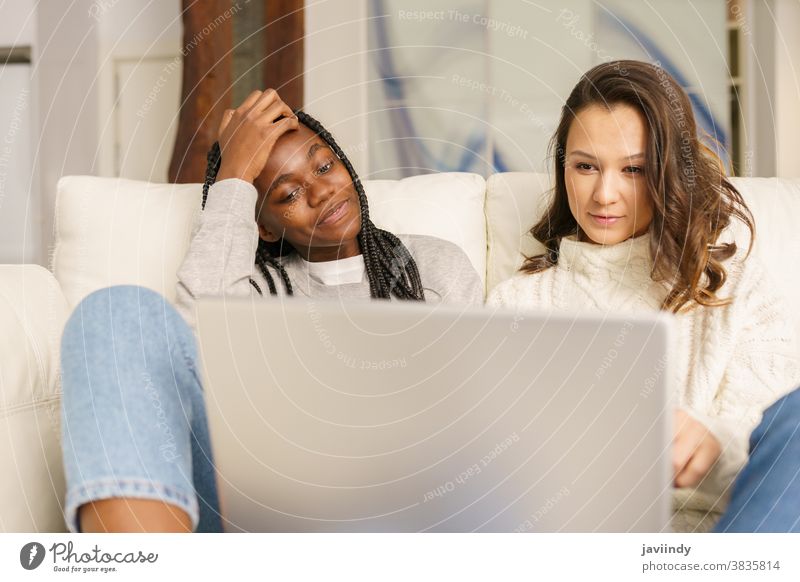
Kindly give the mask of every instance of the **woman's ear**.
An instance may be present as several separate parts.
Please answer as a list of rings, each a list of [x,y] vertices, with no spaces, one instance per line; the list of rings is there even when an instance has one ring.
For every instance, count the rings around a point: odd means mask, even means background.
[[[260,238],[266,242],[272,243],[277,241],[281,238],[272,232],[265,228],[263,225],[259,224],[258,226],[259,234]]]
[[[266,242],[277,242],[280,238],[280,236],[275,235],[272,231],[263,225],[261,217],[262,206],[266,203],[265,196],[260,193],[264,191],[258,184],[259,176],[255,183],[259,194],[257,200],[255,219],[257,223],[260,238]]]

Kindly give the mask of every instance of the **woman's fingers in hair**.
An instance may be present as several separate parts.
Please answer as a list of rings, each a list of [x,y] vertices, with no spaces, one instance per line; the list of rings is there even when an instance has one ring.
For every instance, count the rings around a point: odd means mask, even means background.
[[[284,134],[297,128],[299,124],[298,120],[294,117],[286,117],[270,122],[268,116],[263,116],[260,122],[262,126],[261,131],[262,140],[261,147],[267,150],[267,156],[277,140]]]
[[[223,113],[218,132],[218,139],[222,137],[229,125],[233,122],[232,131],[236,131],[239,126],[246,122],[271,123],[283,118],[296,118],[291,108],[282,101],[275,89],[269,89],[265,91],[252,91],[242,104],[235,109],[227,109]]]
[[[245,113],[251,109],[263,96],[264,92],[259,90],[254,90],[247,96],[240,106],[236,108],[239,112]]]
[[[270,121],[276,121],[280,116],[289,117],[293,116],[293,112],[282,100],[275,89],[268,89],[263,91],[247,110],[248,116],[261,118],[266,114],[267,117],[271,117]]]
[[[281,135],[285,132],[297,129],[299,126],[299,120],[293,116],[285,117],[275,122],[274,125],[278,127],[279,135]]]
[[[297,126],[297,119],[289,108],[282,102],[273,102],[270,106],[258,113],[256,117],[252,110],[248,115],[248,120],[261,126],[262,130],[269,132],[272,125],[285,120],[293,120],[295,129]],[[293,124],[283,124],[284,126]]]

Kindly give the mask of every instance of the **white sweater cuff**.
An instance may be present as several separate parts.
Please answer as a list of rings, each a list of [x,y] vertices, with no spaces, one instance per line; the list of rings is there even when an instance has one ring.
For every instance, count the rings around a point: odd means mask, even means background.
[[[749,438],[752,428],[747,422],[734,419],[705,415],[692,410],[686,410],[691,416],[706,426],[713,436],[718,440],[722,451],[718,460],[697,488],[697,490],[710,494],[718,498],[723,496],[726,500],[730,495],[733,481],[744,466],[748,459]]]

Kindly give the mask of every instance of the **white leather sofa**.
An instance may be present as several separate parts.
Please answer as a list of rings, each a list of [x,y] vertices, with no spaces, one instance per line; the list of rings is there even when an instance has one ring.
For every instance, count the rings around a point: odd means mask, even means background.
[[[133,283],[153,288],[170,299],[174,298],[175,274],[189,241],[192,222],[200,206],[200,185],[162,185],[116,179],[71,176],[59,181],[56,212],[56,242],[51,271],[35,265],[0,265],[0,363],[0,461],[5,473],[0,485],[0,531],[65,531],[61,512],[64,484],[60,447],[59,378],[59,339],[65,321],[74,305],[92,291],[112,284]],[[523,173],[494,174],[487,180],[472,174],[442,174],[415,177],[399,181],[366,181],[374,223],[396,232],[430,234],[454,241],[464,249],[489,289],[515,272],[525,254],[537,251],[537,243],[526,232],[539,216],[550,182],[546,175]],[[735,180],[755,214],[758,234],[755,250],[767,264],[769,273],[790,304],[786,317],[793,320],[800,336],[800,311],[793,306],[800,284],[800,232],[800,180],[739,179]]]

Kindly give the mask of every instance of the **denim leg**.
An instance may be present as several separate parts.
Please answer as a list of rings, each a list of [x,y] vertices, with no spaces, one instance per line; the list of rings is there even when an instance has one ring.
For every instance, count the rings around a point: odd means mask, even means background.
[[[171,305],[156,292],[135,286],[116,286],[92,293],[77,306],[66,325],[62,339],[63,426],[62,431],[67,494],[65,505],[66,522],[71,531],[78,531],[77,510],[82,504],[107,498],[124,497],[160,500],[178,506],[190,516],[193,528],[199,531],[221,531],[217,491],[202,389],[197,368],[197,349],[192,331]]]
[[[716,532],[800,532],[800,387],[779,400],[765,411],[761,422],[751,435],[749,460],[735,482],[730,505],[715,529]]]

